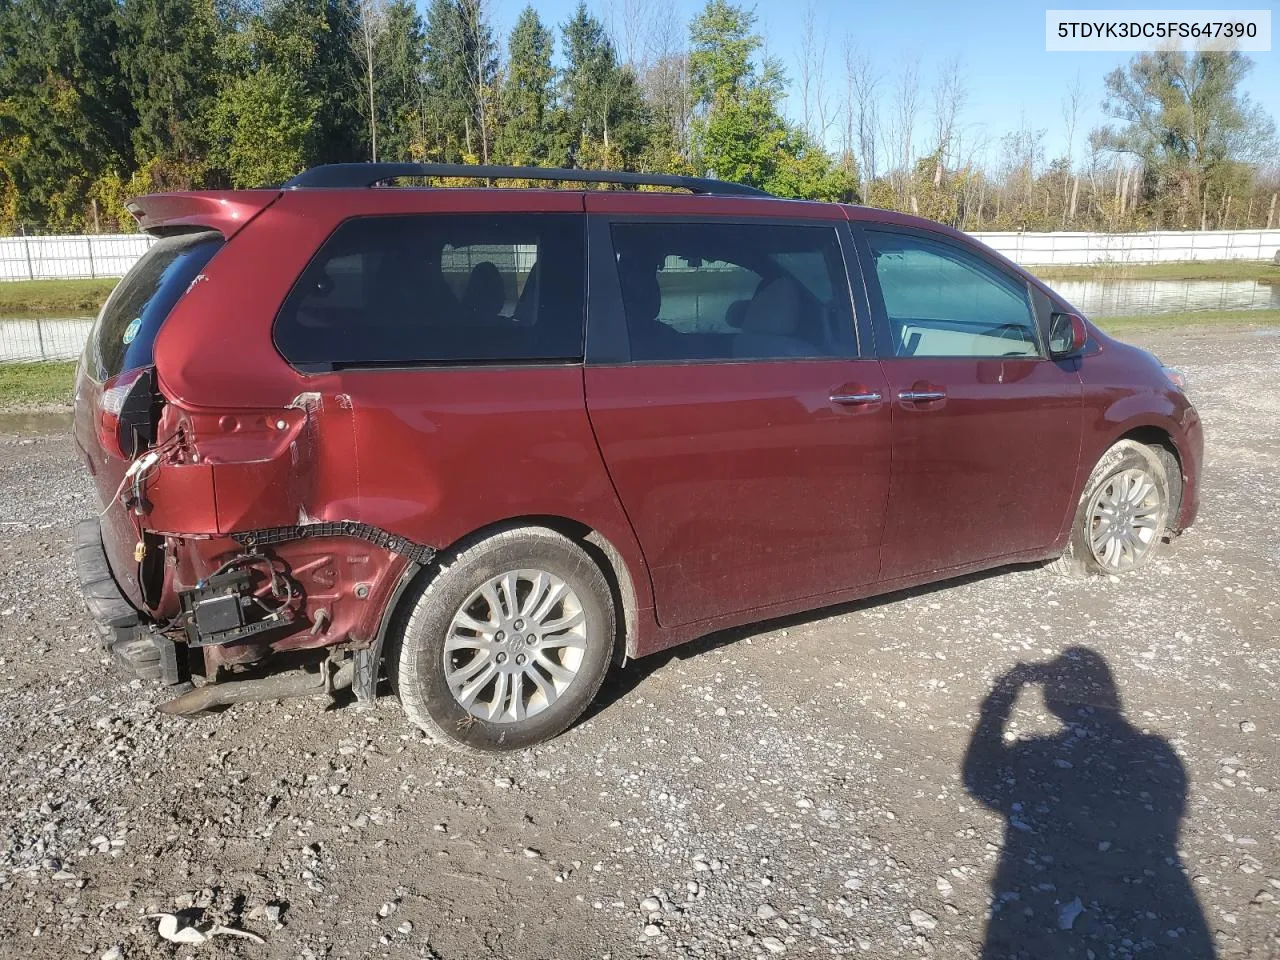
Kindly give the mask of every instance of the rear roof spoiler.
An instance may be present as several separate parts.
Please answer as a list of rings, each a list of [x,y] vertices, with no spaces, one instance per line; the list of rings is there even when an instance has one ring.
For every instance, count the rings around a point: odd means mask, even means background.
[[[142,230],[157,236],[203,229],[217,230],[228,240],[247,223],[282,195],[278,188],[252,190],[166,193],[142,196],[128,201],[126,207],[135,218]]]

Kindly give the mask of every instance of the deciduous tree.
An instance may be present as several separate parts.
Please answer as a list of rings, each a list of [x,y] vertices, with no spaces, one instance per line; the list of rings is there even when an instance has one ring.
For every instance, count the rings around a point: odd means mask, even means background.
[[[1194,51],[1160,51],[1136,55],[1128,65],[1107,75],[1105,109],[1118,123],[1095,132],[1102,148],[1134,156],[1142,161],[1163,220],[1171,226],[1208,228],[1218,206],[1234,186],[1238,190],[1244,163],[1275,157],[1275,125],[1243,94],[1240,85],[1253,62],[1238,52]]]

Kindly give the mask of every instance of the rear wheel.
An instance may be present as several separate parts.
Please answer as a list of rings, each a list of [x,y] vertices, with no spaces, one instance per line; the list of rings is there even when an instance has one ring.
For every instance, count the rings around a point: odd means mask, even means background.
[[[1070,574],[1096,573],[1121,575],[1145,565],[1156,550],[1170,523],[1172,498],[1166,460],[1156,450],[1131,440],[1121,440],[1107,451],[1092,472],[1079,504],[1066,551],[1053,565],[1058,571]]]
[[[528,527],[500,532],[469,545],[444,562],[435,577],[423,586],[406,624],[392,671],[407,717],[436,740],[446,744],[491,751],[519,749],[552,738],[572,724],[595,698],[613,657],[616,618],[607,581],[592,559],[574,541],[545,528]]]

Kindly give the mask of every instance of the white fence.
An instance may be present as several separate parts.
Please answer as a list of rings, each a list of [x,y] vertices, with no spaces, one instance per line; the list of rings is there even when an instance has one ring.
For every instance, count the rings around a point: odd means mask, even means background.
[[[36,279],[118,277],[123,276],[155,240],[147,234],[123,234],[119,235],[85,235],[0,237],[0,280],[31,280]]]
[[[1165,262],[1243,260],[1271,261],[1280,249],[1280,229],[1272,230],[1204,231],[1168,231],[1122,234],[1067,232],[1033,233],[1001,232],[972,233],[972,236],[1020,264],[1031,266],[1107,263],[1130,264]]]
[[[1202,260],[1273,260],[1280,249],[1280,229],[1268,230],[1156,232],[1121,234],[1062,232],[1041,233],[979,232],[971,235],[1022,265],[1115,263],[1126,264]],[[146,234],[129,235],[0,237],[0,281],[55,278],[121,277],[155,240]]]

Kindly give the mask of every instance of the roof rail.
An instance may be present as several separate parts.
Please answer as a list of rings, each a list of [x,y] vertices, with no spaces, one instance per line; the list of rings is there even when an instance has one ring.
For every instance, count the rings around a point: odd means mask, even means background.
[[[765,191],[747,185],[708,178],[673,175],[554,168],[426,163],[339,163],[313,167],[285,182],[282,188],[364,188],[393,179],[425,177],[432,178],[514,179],[616,184],[630,186],[659,186],[687,190],[695,194],[769,196]]]

